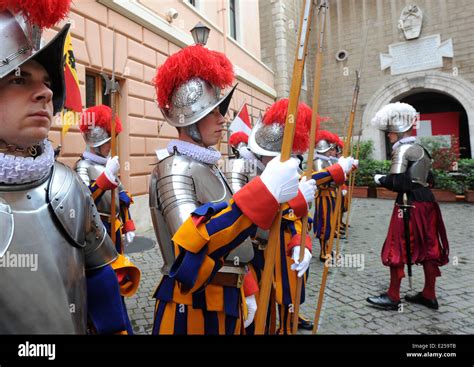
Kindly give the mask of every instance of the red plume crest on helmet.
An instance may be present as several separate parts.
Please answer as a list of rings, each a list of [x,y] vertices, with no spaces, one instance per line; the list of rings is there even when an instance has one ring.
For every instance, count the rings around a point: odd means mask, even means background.
[[[87,109],[81,114],[80,129],[81,132],[87,132],[87,130],[93,127],[97,126],[101,127],[107,131],[110,136],[111,132],[111,127],[112,113],[111,108],[105,105],[97,105],[99,106],[94,106]],[[116,134],[119,134],[123,129],[121,120],[116,113],[115,117],[116,127],[115,125]]]
[[[153,83],[156,89],[158,103],[160,107],[165,109],[169,107],[170,102],[173,91],[183,83],[194,77],[198,77],[208,82],[212,85],[223,89],[231,85],[234,78],[233,66],[229,59],[222,53],[210,50],[201,45],[193,45],[185,48],[170,56],[157,70]]]
[[[41,28],[49,28],[53,26],[68,15],[71,3],[71,0],[0,0],[0,11],[3,11],[7,9],[14,13],[19,13],[20,11],[29,22]]]
[[[302,102],[300,102],[298,106],[296,125],[294,139],[292,149],[293,153],[303,153],[309,149],[309,137],[311,125],[312,110],[309,106]],[[281,99],[268,108],[263,117],[263,123],[266,125],[277,123],[284,126],[286,120],[289,101],[288,99]],[[323,119],[318,116],[317,122],[318,126]]]
[[[248,140],[249,138],[248,134],[245,133],[241,131],[240,131],[232,134],[229,138],[229,143],[232,147],[236,148],[240,143],[243,143],[248,144]]]
[[[325,130],[319,130],[316,139],[316,144],[322,140],[324,140],[331,144],[332,143],[336,143],[337,139],[335,138],[334,134],[329,131]]]

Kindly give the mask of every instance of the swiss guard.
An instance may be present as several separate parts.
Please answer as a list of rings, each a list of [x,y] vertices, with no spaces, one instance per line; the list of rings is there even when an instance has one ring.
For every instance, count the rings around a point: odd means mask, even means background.
[[[64,26],[48,44],[41,40],[42,29],[52,26],[68,15],[70,1],[1,1],[0,6],[0,122],[0,259],[3,265],[0,269],[1,305],[0,334],[40,334],[127,333],[126,313],[121,304],[117,277],[111,265],[116,261],[118,254],[101,221],[89,191],[74,171],[55,160],[53,147],[47,138],[51,125],[53,115],[61,111],[65,97],[63,51],[69,25]],[[26,258],[28,262],[20,265],[17,260]]]
[[[113,267],[117,274],[121,287],[122,296],[130,297],[135,294],[139,284],[140,272],[124,255],[124,247],[122,243],[122,235],[124,235],[127,244],[131,244],[135,236],[135,226],[130,213],[130,206],[133,202],[133,198],[125,189],[118,177],[120,166],[118,156],[110,157],[111,145],[112,109],[104,104],[87,108],[81,115],[80,130],[86,143],[86,150],[76,164],[74,169],[82,180],[89,188],[103,224],[110,236],[111,226],[112,188],[115,192],[115,238],[115,246],[119,256]],[[115,127],[117,136],[122,130],[122,123],[119,117],[115,115]],[[129,334],[133,333],[129,320],[127,320]]]
[[[345,167],[352,168],[353,158],[343,158],[341,163],[320,171],[313,173],[313,179],[308,181],[302,180],[299,185],[299,191],[297,197],[284,204],[281,231],[281,240],[275,263],[274,292],[279,314],[279,326],[277,332],[281,334],[291,334],[291,310],[297,282],[297,277],[304,277],[304,284],[306,281],[307,273],[312,255],[312,248],[311,239],[307,237],[304,257],[300,264],[299,257],[302,223],[301,219],[308,213],[308,204],[314,200],[316,184],[322,185],[334,180],[341,184],[344,180],[345,174]],[[283,141],[283,136],[288,108],[288,99],[283,99],[274,103],[252,129],[249,139],[248,146],[253,154],[264,166],[274,157],[280,154]],[[298,108],[294,142],[291,153],[295,156],[304,154],[308,149],[309,145],[312,109],[300,102]],[[268,238],[268,232],[260,227],[253,238],[255,255],[252,261],[252,269],[255,273],[255,277],[260,281],[265,261],[264,255]],[[312,323],[300,315],[299,322],[299,328],[312,329]],[[304,291],[300,303],[304,302]]]
[[[224,54],[207,49],[200,43],[185,48],[170,56],[163,65],[158,68],[154,83],[156,87],[159,106],[168,123],[177,128],[179,138],[170,142],[167,149],[157,151],[158,163],[152,173],[150,184],[150,207],[154,226],[164,261],[163,277],[154,295],[157,300],[154,319],[153,334],[238,334],[242,332],[244,320],[251,320],[256,310],[255,293],[258,289],[257,284],[247,269],[247,264],[253,259],[253,247],[248,237],[259,227],[269,229],[279,209],[279,205],[295,197],[298,191],[298,162],[292,158],[282,164],[278,156],[270,163],[262,174],[233,194],[225,178],[216,165],[222,155],[212,147],[219,141],[224,127],[225,117],[235,86],[222,96],[220,91],[231,86],[234,79],[233,66]]]
[[[384,265],[390,267],[390,285],[388,291],[382,295],[366,298],[371,305],[384,309],[397,310],[400,304],[400,285],[402,279],[405,275],[404,266],[407,265],[410,284],[411,264],[423,265],[425,284],[422,291],[414,295],[406,295],[404,299],[408,302],[421,304],[431,309],[438,309],[435,287],[436,277],[441,275],[439,267],[448,264],[449,246],[445,228],[440,209],[429,187],[428,179],[430,172],[432,160],[427,150],[416,142],[416,138],[412,136],[412,131],[417,120],[418,112],[409,104],[397,102],[388,104],[378,111],[372,121],[378,128],[386,132],[392,145],[392,162],[389,175],[375,175],[375,183],[398,193],[392,215],[386,239],[383,245],[381,257]]]
[[[86,150],[82,155],[80,160],[76,162],[75,170],[90,190],[104,224],[110,233],[111,189],[115,189],[116,196],[115,200],[116,206],[116,250],[122,253],[122,234],[124,234],[127,244],[131,244],[135,237],[135,225],[130,213],[130,206],[133,202],[133,198],[125,189],[118,177],[120,165],[118,156],[110,157],[111,143],[111,127],[112,113],[111,108],[105,105],[89,107],[81,114],[80,129],[86,144]],[[122,130],[122,123],[119,117],[115,116],[115,127],[117,136]]]
[[[331,223],[334,212],[335,214],[336,196],[336,184],[330,181],[324,184],[318,185],[318,190],[315,197],[315,204],[313,220],[313,228],[315,237],[319,239],[320,245],[320,253],[319,257],[321,262],[325,262],[331,256],[328,252],[328,242],[332,231],[336,231],[336,228],[332,228]],[[318,171],[327,169],[333,165],[338,160],[337,156],[337,140],[333,134],[326,130],[320,130],[316,138],[316,142],[314,160],[314,169]],[[343,181],[338,184],[343,184]]]

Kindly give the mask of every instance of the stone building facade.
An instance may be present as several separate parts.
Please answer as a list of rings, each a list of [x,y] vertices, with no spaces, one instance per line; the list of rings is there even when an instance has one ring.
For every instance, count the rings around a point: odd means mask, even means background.
[[[421,113],[422,127],[417,134],[422,136],[450,134],[459,136],[461,157],[472,157],[474,144],[474,24],[471,20],[474,14],[474,8],[469,0],[347,0],[329,0],[321,90],[320,113],[331,118],[325,127],[344,136],[352,100],[356,70],[361,69],[361,85],[355,125],[357,134],[361,133],[363,140],[372,139],[375,144],[375,158],[386,158],[388,148],[383,134],[370,125],[370,121],[375,112],[386,103],[400,101],[411,103]],[[293,64],[297,34],[292,25],[298,22],[303,0],[269,0],[260,2],[261,24],[262,50],[262,60],[275,70],[275,87],[279,98],[288,96]],[[422,13],[421,32],[417,38],[407,40],[404,33],[399,27],[402,11],[409,5],[416,5]],[[317,27],[313,24],[310,47],[306,69],[306,90],[302,91],[301,99],[310,104],[312,94]],[[275,40],[274,45],[269,42],[274,33]],[[280,47],[286,47],[286,56],[281,56],[285,52]],[[411,8],[411,19],[416,15]],[[262,16],[271,12],[272,17]]]

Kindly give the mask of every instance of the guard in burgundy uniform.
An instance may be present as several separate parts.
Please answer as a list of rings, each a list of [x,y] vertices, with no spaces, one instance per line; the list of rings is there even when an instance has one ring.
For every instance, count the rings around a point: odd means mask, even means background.
[[[387,132],[389,140],[393,144],[392,151],[392,163],[389,175],[375,175],[375,183],[398,193],[392,215],[386,239],[383,245],[381,257],[383,264],[390,268],[390,285],[388,291],[382,295],[366,298],[370,304],[385,309],[397,310],[400,304],[400,282],[405,275],[404,267],[410,258],[412,264],[421,265],[424,271],[425,283],[422,291],[414,295],[405,295],[406,302],[421,304],[432,309],[438,309],[435,287],[436,278],[441,275],[439,267],[448,264],[449,246],[445,228],[440,209],[429,187],[429,179],[432,160],[427,150],[417,143],[412,131],[418,115],[416,110],[408,104],[398,102],[388,104],[377,112],[372,121],[380,129]],[[411,251],[406,251],[409,246]]]

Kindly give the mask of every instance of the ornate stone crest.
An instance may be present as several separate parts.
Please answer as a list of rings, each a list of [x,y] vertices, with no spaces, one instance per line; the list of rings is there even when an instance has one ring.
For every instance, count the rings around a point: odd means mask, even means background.
[[[419,7],[414,4],[410,4],[405,7],[402,11],[398,24],[398,28],[403,31],[406,40],[416,39],[420,36],[421,32],[423,17],[423,13]]]

